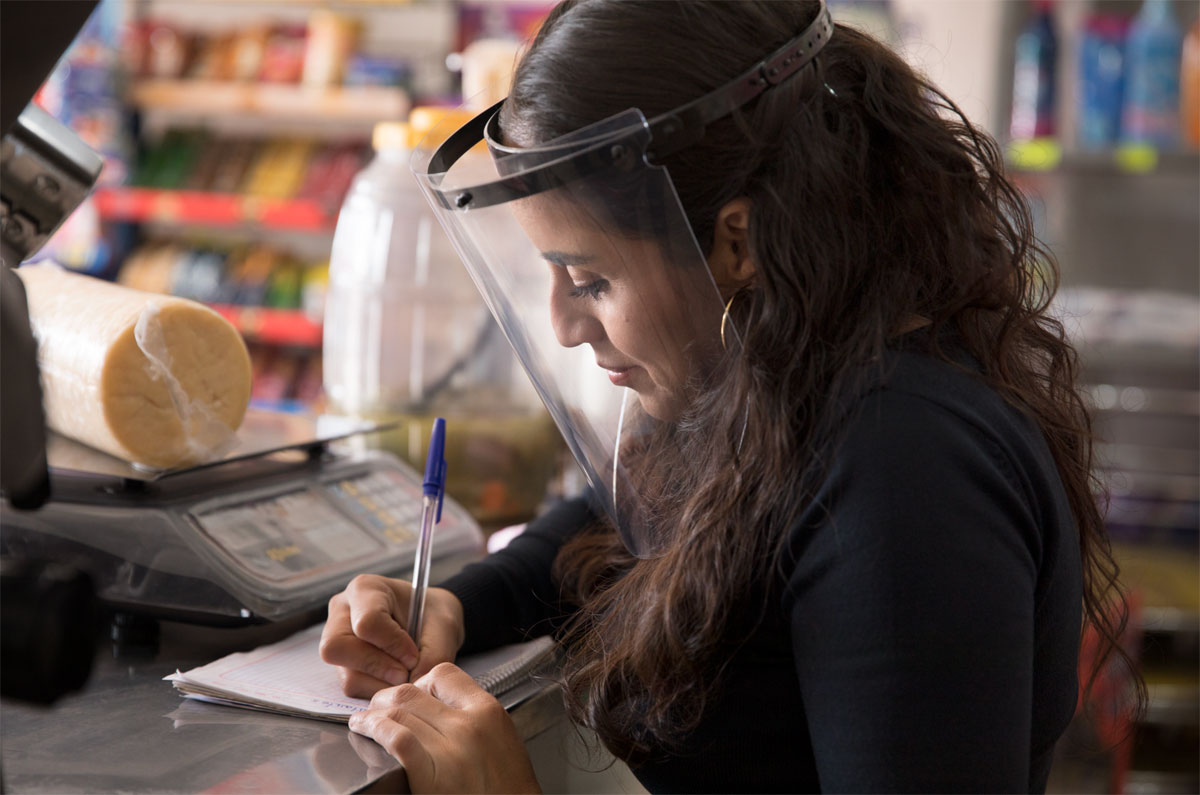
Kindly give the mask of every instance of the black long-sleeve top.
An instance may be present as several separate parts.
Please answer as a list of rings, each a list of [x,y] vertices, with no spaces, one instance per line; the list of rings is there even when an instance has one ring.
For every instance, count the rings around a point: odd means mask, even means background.
[[[1081,565],[1076,528],[1052,457],[1035,423],[968,372],[917,352],[891,352],[883,380],[865,396],[837,452],[817,500],[790,530],[785,579],[755,635],[737,651],[683,752],[633,769],[649,791],[1044,792],[1053,747],[1075,710],[1081,614]],[[444,584],[463,601],[468,651],[549,632],[564,610],[550,567],[562,542],[593,518],[583,499],[566,502],[530,524],[507,548],[467,568]]]

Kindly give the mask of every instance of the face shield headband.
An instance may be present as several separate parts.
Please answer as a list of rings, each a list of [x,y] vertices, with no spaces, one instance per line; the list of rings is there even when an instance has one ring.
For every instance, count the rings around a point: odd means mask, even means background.
[[[833,33],[833,21],[823,0],[817,17],[804,31],[732,81],[693,101],[647,121],[646,126],[650,139],[645,154],[649,163],[656,163],[702,139],[707,125],[728,115],[811,64]],[[564,156],[593,139],[578,132],[537,148],[542,168],[523,173],[519,177],[459,190],[433,191],[433,195],[443,207],[464,210],[512,200],[554,189],[570,179],[588,175],[589,168],[602,169],[612,166],[624,153],[600,152],[588,162],[561,164],[561,158],[544,156],[560,147]],[[498,160],[530,151],[499,144],[498,121],[502,100],[474,118],[447,139],[430,158],[425,175],[448,172],[450,166],[483,139]]]
[[[661,554],[668,542],[658,529],[671,523],[654,519],[668,508],[659,498],[673,488],[662,462],[686,463],[681,423],[723,353],[719,332],[724,301],[662,160],[703,138],[706,127],[807,67],[831,36],[833,24],[823,2],[815,21],[800,34],[728,84],[651,120],[634,107],[537,147],[519,148],[503,145],[498,138],[498,103],[454,132],[434,130],[428,139],[443,144],[416,147],[411,164],[419,185],[567,443],[600,504],[633,554],[643,558]]]

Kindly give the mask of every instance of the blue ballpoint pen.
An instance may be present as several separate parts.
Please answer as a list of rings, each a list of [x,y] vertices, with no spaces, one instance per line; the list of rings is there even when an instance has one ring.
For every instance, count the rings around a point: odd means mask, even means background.
[[[423,486],[422,515],[412,579],[413,588],[410,613],[407,630],[419,650],[431,556],[433,527],[440,519],[445,491],[446,463],[444,456],[445,434],[445,419],[437,418],[433,425],[427,457]]]

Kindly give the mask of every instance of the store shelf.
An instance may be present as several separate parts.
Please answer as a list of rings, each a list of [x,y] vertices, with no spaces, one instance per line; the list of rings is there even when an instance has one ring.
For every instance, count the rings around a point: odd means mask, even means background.
[[[1200,151],[1182,149],[1160,150],[1148,145],[1124,144],[1105,150],[1086,151],[1065,149],[1056,139],[1041,139],[1033,141],[1010,141],[1007,146],[1006,159],[1010,170],[1019,174],[1070,173],[1125,174],[1135,175],[1157,173],[1188,175],[1200,174]]]
[[[336,219],[320,202],[300,199],[273,199],[229,194],[137,188],[100,188],[94,195],[99,214],[103,219],[139,222],[153,221],[163,223],[215,226],[236,226],[257,225],[265,228],[315,232],[332,232]]]
[[[303,311],[220,304],[209,305],[230,322],[249,340],[266,344],[310,348],[319,348],[322,341],[322,325],[308,317]]]
[[[411,105],[409,95],[401,88],[372,86],[328,88],[317,88],[295,85],[189,80],[150,80],[134,83],[130,93],[132,104],[143,109],[200,115],[209,114],[254,116],[293,120],[370,122],[405,118]]]

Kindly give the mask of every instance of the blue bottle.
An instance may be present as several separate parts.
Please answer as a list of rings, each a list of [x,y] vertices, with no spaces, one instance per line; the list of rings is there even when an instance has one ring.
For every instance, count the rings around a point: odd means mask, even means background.
[[[1128,25],[1124,18],[1108,14],[1096,14],[1087,19],[1079,45],[1078,142],[1083,149],[1104,149],[1112,146],[1119,141],[1122,112],[1124,81],[1125,42]]]
[[[1168,0],[1145,0],[1130,30],[1126,48],[1125,98],[1122,121],[1122,138],[1127,141],[1167,148],[1177,144],[1179,128],[1179,81],[1183,35],[1174,18]]]
[[[1056,101],[1055,96],[1057,42],[1049,0],[1039,0],[1035,5],[1035,14],[1029,25],[1020,33],[1016,41],[1011,128],[1011,137],[1015,140],[1027,140],[1053,136],[1055,132]]]

